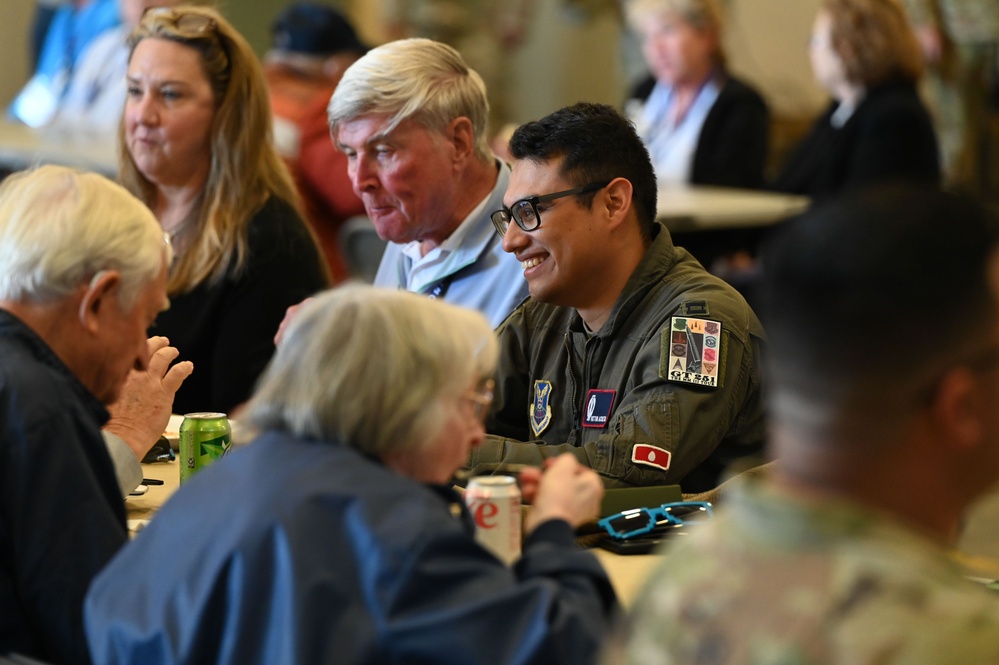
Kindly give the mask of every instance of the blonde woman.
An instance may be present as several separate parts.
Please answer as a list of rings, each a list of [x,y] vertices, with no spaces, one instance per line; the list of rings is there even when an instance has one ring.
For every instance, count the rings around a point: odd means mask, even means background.
[[[272,144],[270,106],[261,67],[247,43],[219,13],[209,8],[181,7],[149,9],[129,38],[128,93],[122,125],[121,182],[149,206],[172,239],[177,256],[169,277],[171,308],[157,319],[155,333],[166,336],[195,366],[195,373],[176,396],[175,411],[230,411],[247,399],[254,383],[273,353],[272,339],[286,308],[325,286],[326,277],[319,253],[298,209],[294,183]]]

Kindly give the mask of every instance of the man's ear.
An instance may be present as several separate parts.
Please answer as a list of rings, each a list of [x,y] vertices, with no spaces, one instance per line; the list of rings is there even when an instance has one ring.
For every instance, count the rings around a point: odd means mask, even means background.
[[[451,144],[453,148],[456,161],[463,161],[468,159],[474,154],[475,146],[475,135],[473,125],[467,117],[461,116],[452,120],[448,125],[446,132],[447,139]]]
[[[937,385],[930,407],[930,416],[941,434],[942,443],[961,449],[972,449],[981,442],[985,431],[985,425],[982,419],[984,414],[983,410],[992,406],[983,404],[984,397],[975,373],[967,367],[959,366],[946,372]]]
[[[95,332],[99,329],[101,317],[106,309],[111,298],[117,299],[121,281],[120,274],[115,270],[102,270],[95,274],[87,287],[80,304],[78,316],[83,327],[90,332]]]
[[[632,207],[633,186],[630,181],[621,177],[612,180],[602,191],[603,195],[598,194],[598,200],[602,202],[611,221],[611,228],[616,227],[623,223]]]

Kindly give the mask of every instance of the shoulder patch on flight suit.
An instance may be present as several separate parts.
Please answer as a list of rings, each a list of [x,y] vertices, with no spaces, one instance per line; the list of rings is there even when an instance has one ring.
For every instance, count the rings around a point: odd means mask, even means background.
[[[537,380],[534,383],[534,398],[530,408],[530,425],[535,437],[539,437],[542,432],[549,426],[552,416],[551,407],[549,403],[552,388],[551,381]]]
[[[692,300],[681,303],[679,310],[679,313],[684,316],[691,317],[705,317],[710,316],[708,304],[706,300]]]
[[[719,365],[724,351],[722,347],[722,326],[720,322],[706,319],[681,316],[671,317],[670,329],[662,331],[659,374],[662,379],[670,382],[687,384],[716,389],[720,386],[719,375]]]

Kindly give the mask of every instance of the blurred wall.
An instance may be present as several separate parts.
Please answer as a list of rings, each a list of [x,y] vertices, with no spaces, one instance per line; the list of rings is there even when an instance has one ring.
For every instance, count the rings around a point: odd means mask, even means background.
[[[510,55],[507,101],[515,122],[536,118],[564,105],[583,100],[620,105],[636,69],[634,47],[630,48],[611,0],[537,0],[534,18],[522,47]],[[805,47],[818,0],[726,0],[728,11],[727,40],[733,69],[758,85],[778,114],[806,115],[815,111],[824,99],[812,81]],[[3,19],[0,23],[0,43],[6,44],[4,62],[0,70],[0,100],[6,105],[27,78],[27,33],[35,0],[3,0]],[[223,0],[221,8],[261,55],[268,46],[270,21],[287,0]],[[328,0],[330,4],[341,7],[354,18],[363,37],[373,44],[382,41],[380,3],[374,0]]]

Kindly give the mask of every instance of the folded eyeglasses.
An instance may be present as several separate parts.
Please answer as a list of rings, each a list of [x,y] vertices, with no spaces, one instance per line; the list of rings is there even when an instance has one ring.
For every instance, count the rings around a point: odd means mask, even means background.
[[[645,507],[626,510],[598,520],[597,525],[614,538],[622,540],[634,538],[651,532],[658,527],[674,528],[700,523],[713,514],[712,504],[706,502],[675,502],[649,508]]]

